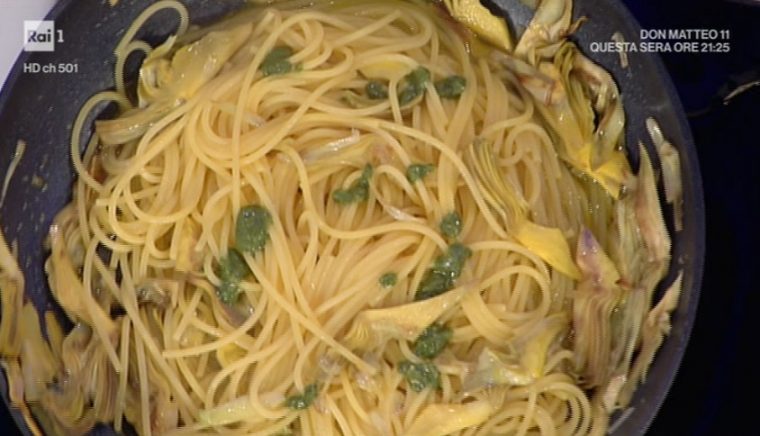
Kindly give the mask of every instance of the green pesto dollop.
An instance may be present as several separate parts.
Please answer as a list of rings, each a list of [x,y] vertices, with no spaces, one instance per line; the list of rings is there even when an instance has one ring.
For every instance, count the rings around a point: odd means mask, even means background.
[[[303,393],[290,396],[285,401],[285,405],[289,408],[293,410],[302,410],[306,409],[314,402],[318,395],[318,387],[316,383],[309,384],[311,385],[306,386]]]
[[[369,99],[374,100],[382,100],[388,98],[388,87],[382,82],[378,80],[369,80],[365,87],[365,91]]]
[[[453,75],[443,79],[436,81],[434,85],[439,96],[448,99],[455,99],[459,98],[466,88],[467,82],[463,76]]]
[[[405,106],[424,94],[428,82],[430,82],[431,75],[429,70],[424,67],[418,67],[404,77],[402,81],[403,85],[398,95],[399,105]]]
[[[437,389],[440,385],[440,373],[435,364],[431,362],[426,362],[416,363],[406,360],[399,363],[398,368],[399,372],[404,376],[410,388],[417,393],[427,388]]]
[[[432,359],[439,355],[448,344],[453,334],[452,330],[446,326],[438,323],[434,323],[425,329],[413,343],[413,352],[418,356],[425,359]]]
[[[264,76],[280,75],[288,73],[294,70],[294,66],[289,59],[293,54],[293,49],[287,46],[276,46],[267,55],[261,64],[260,69]]]
[[[221,283],[217,291],[217,293],[221,301],[226,304],[231,304],[236,301],[240,293],[240,282],[251,273],[249,268],[242,255],[235,248],[230,248],[226,256],[219,260],[219,264],[218,273]]]
[[[387,288],[395,286],[397,282],[397,274],[393,272],[389,272],[384,274],[379,278],[379,283],[383,288]]]
[[[410,183],[414,183],[425,178],[428,175],[435,169],[434,165],[430,164],[412,164],[407,167],[406,171],[406,175],[407,179]]]
[[[370,182],[373,172],[372,166],[368,163],[364,168],[361,176],[352,183],[350,187],[333,191],[332,196],[333,200],[337,203],[343,205],[364,201],[368,200]]]
[[[472,254],[471,250],[463,244],[457,242],[449,246],[446,252],[436,258],[432,267],[427,270],[415,293],[415,300],[418,301],[435,297],[453,288],[457,278],[461,275],[462,270],[466,261]]]
[[[269,238],[269,227],[272,222],[272,217],[268,210],[262,206],[258,205],[249,205],[240,209],[237,218],[235,233],[236,241],[236,246],[241,252],[253,254],[263,250]]]
[[[450,238],[455,238],[461,233],[462,227],[462,221],[460,215],[456,212],[451,212],[444,216],[441,221],[439,226],[442,233],[446,236]]]

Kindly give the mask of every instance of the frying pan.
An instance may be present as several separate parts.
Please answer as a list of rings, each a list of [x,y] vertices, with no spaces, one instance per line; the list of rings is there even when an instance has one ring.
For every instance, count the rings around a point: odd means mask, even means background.
[[[63,34],[64,42],[57,44],[54,52],[21,53],[0,96],[0,175],[4,176],[19,139],[27,143],[26,152],[12,180],[4,203],[0,208],[0,224],[9,241],[18,241],[19,262],[26,276],[26,296],[40,310],[61,311],[49,293],[43,267],[47,254],[42,247],[46,231],[56,213],[70,201],[74,172],[70,163],[69,140],[72,124],[83,102],[97,91],[113,88],[113,49],[132,21],[152,0],[122,0],[113,9],[103,0],[62,0],[47,16]],[[632,410],[613,435],[643,435],[664,400],[681,362],[696,313],[704,255],[704,212],[700,174],[695,149],[681,105],[660,59],[655,53],[629,53],[629,68],[622,69],[617,53],[594,53],[589,51],[590,42],[608,42],[614,32],[621,32],[628,42],[639,42],[639,26],[619,0],[574,0],[574,15],[590,18],[573,37],[584,52],[611,72],[620,87],[627,116],[626,142],[633,165],[637,165],[636,146],[641,140],[648,144],[644,121],[651,116],[658,120],[665,134],[681,153],[684,195],[684,223],[682,232],[673,233],[672,210],[666,208],[666,216],[673,239],[673,260],[671,276],[663,282],[669,284],[675,271],[683,270],[683,293],[672,318],[673,327],[650,368],[646,382],[638,388],[631,403]],[[243,6],[244,0],[181,0],[188,6],[193,24],[209,23]],[[533,13],[518,0],[492,0],[488,6],[494,11],[507,15],[513,29],[520,33]],[[152,18],[138,36],[152,43],[159,43],[176,28],[176,16],[166,11]],[[51,74],[24,72],[24,64],[76,64],[76,72]],[[25,435],[29,432],[18,411],[10,409],[19,427]],[[139,63],[135,61],[127,64],[127,76],[134,80]],[[5,374],[0,374],[0,388],[4,402],[8,404]],[[92,434],[113,435],[113,429],[99,426]],[[43,188],[29,182],[35,175],[45,181]],[[99,117],[113,116],[103,107]],[[620,416],[613,416],[612,423]]]

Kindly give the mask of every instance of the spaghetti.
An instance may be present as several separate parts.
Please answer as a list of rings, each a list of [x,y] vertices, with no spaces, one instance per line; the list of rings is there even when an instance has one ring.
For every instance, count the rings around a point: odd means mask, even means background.
[[[101,421],[121,431],[128,421],[140,434],[241,434],[366,435],[605,434],[610,412],[625,407],[668,329],[667,318],[678,299],[678,284],[656,305],[652,293],[669,268],[670,244],[656,192],[653,167],[643,146],[641,169],[634,176],[621,149],[624,118],[620,96],[611,77],[564,38],[575,29],[569,1],[542,1],[531,24],[513,48],[506,26],[477,2],[343,1],[304,6],[297,0],[252,8],[213,27],[189,30],[188,12],[178,1],[162,0],[152,5],[134,23],[116,49],[116,90],[97,94],[85,104],[73,127],[71,150],[77,177],[72,202],[58,214],[50,231],[51,256],[46,264],[51,290],[75,328],[65,335],[48,315],[48,340],[16,326],[39,323],[35,310],[9,311],[22,305],[23,282],[3,242],[1,355],[24,375],[16,385],[45,432],[82,433]],[[181,22],[175,35],[155,49],[134,38],[155,12],[176,10]],[[135,51],[145,53],[135,103],[129,100],[122,72],[126,58]],[[96,122],[95,133],[85,148],[80,141],[89,114],[104,102],[119,103],[119,118]]]

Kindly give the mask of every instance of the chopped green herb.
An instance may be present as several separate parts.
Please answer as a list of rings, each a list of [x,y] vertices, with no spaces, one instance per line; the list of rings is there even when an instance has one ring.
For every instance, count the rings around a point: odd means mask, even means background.
[[[235,248],[229,248],[227,256],[219,260],[219,268],[218,272],[221,283],[217,291],[219,297],[222,302],[226,304],[231,304],[235,302],[240,293],[239,285],[241,280],[250,274],[251,272],[242,255]]]
[[[454,278],[458,278],[464,265],[464,262],[472,255],[472,251],[467,247],[460,243],[455,243],[450,245],[445,255],[437,257],[433,267],[434,269],[448,273]]]
[[[454,281],[448,274],[431,269],[428,269],[419,285],[415,294],[415,300],[418,301],[423,300],[437,296],[453,288]]]
[[[279,75],[291,72],[294,68],[293,64],[288,60],[293,54],[292,48],[285,46],[277,46],[270,51],[263,61],[260,68],[264,76]]]
[[[369,196],[369,185],[373,170],[371,165],[367,163],[360,177],[348,188],[335,190],[332,195],[334,201],[339,204],[344,205],[367,200]]]
[[[399,103],[401,106],[405,106],[424,94],[426,89],[426,85],[430,80],[430,71],[424,67],[418,67],[418,68],[406,75],[403,80],[404,86],[399,93]]]
[[[406,175],[407,178],[410,183],[414,183],[419,180],[423,179],[435,169],[434,165],[430,164],[413,164],[408,167],[407,166]]]
[[[303,393],[299,395],[293,395],[289,397],[285,400],[285,405],[291,409],[296,410],[303,410],[309,407],[314,401],[317,398],[319,391],[318,387],[316,383],[313,383],[307,386],[306,386]]]
[[[223,278],[221,283],[217,291],[220,300],[225,304],[230,305],[236,302],[241,292],[240,287],[240,280],[225,279]]]
[[[237,219],[235,237],[236,235],[236,245],[238,249],[245,253],[255,254],[263,249],[269,239],[269,227],[272,222],[272,217],[268,210],[259,205],[244,206],[239,212]]]
[[[467,82],[463,76],[453,75],[435,82],[435,87],[437,92],[442,98],[453,99],[459,98],[466,88]]]
[[[440,385],[440,373],[436,366],[431,362],[414,363],[406,360],[401,362],[398,367],[399,372],[404,375],[407,382],[412,390],[416,392],[420,392],[426,388],[438,388]]]
[[[461,233],[462,227],[462,223],[460,215],[456,212],[451,212],[443,217],[440,224],[440,229],[442,233],[446,236],[450,238],[455,238]]]
[[[397,282],[397,274],[392,272],[389,272],[382,275],[379,280],[379,284],[383,287],[386,288],[395,286]]]
[[[471,250],[467,247],[460,243],[455,243],[450,245],[445,253],[436,258],[432,267],[427,270],[415,294],[415,300],[420,301],[435,297],[453,288],[456,280],[460,275],[465,262],[472,254]]]
[[[415,341],[413,344],[413,350],[416,356],[427,359],[432,359],[439,355],[447,345],[453,334],[451,329],[438,323],[434,323],[425,329]]]
[[[367,84],[365,88],[366,93],[369,98],[373,100],[380,100],[388,98],[388,88],[383,82],[376,80],[370,80]]]
[[[220,267],[220,275],[240,279],[244,278],[250,274],[250,270],[243,256],[235,248],[230,248],[226,257],[222,258],[219,263]]]

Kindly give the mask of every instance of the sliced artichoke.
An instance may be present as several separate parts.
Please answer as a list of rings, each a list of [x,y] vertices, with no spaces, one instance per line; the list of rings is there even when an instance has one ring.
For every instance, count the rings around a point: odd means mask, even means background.
[[[380,347],[389,340],[394,339],[414,340],[431,324],[449,309],[455,306],[467,293],[475,288],[473,284],[467,284],[432,298],[395,307],[380,309],[367,309],[358,314],[345,338],[346,345],[351,348],[367,350]]]
[[[487,420],[494,411],[492,406],[488,401],[482,400],[476,401],[464,404],[431,404],[425,407],[409,428],[405,431],[406,436],[443,436],[454,433],[464,429],[475,428]]]
[[[252,32],[252,25],[246,24],[231,29],[210,32],[197,41],[176,51],[170,61],[168,57],[171,53],[176,40],[174,36],[168,38],[165,42],[150,53],[141,67],[138,88],[139,106],[116,119],[96,121],[96,130],[103,145],[118,145],[140,138],[153,124],[164,117],[183,102],[193,97],[202,86],[216,76],[231,57],[235,54]]]
[[[617,283],[620,277],[614,265],[590,231],[584,228],[578,240],[577,263],[583,274],[583,278],[575,292],[573,303],[574,352],[576,369],[582,376],[582,386],[589,388],[601,386],[609,381],[612,369],[609,365],[613,339],[612,335],[611,318],[615,309],[621,302],[622,292]]]
[[[461,23],[486,41],[503,50],[508,51],[512,51],[512,43],[506,23],[504,19],[494,15],[486,8],[481,4],[480,0],[444,0],[444,4],[453,18]]]
[[[539,5],[532,19],[521,36],[515,49],[515,55],[534,65],[542,58],[551,58],[559,47],[558,46],[567,35],[571,33],[572,1],[568,0],[542,0]]]

